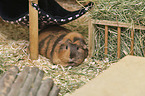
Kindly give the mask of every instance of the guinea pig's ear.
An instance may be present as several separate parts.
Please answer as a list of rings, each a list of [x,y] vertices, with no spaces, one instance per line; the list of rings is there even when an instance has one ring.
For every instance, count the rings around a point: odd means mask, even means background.
[[[88,54],[88,49],[86,44],[83,45],[84,53],[84,58],[87,58]]]
[[[87,47],[84,51],[84,58],[87,58],[88,54],[88,50]]]
[[[84,44],[83,47],[83,49],[87,49],[87,45]]]
[[[82,44],[84,52],[84,58],[87,58],[88,54],[88,50],[87,46],[85,42],[82,42]]]

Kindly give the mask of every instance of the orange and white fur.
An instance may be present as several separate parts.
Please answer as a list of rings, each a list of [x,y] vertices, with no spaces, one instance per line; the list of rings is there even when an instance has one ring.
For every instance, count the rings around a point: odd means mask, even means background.
[[[88,54],[88,50],[85,41],[83,37],[80,33],[75,32],[71,32],[68,30],[62,27],[58,26],[52,26],[48,28],[41,31],[40,30],[39,39],[39,53],[44,56],[48,58],[52,61],[53,64],[57,64],[65,66],[76,66],[82,63],[87,56]]]

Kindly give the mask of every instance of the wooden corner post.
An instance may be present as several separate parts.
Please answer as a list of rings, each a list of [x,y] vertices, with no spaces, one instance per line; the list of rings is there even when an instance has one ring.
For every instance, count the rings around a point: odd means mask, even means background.
[[[38,4],[38,0],[29,0],[29,33],[30,47],[30,57],[33,61],[34,60],[38,59],[38,11],[33,8],[31,4],[32,2]]]
[[[89,40],[88,41],[88,45],[89,47],[88,46],[89,54],[90,59],[93,55],[95,45],[94,47],[94,33],[95,27],[94,29],[93,21],[90,19],[88,23],[89,23],[88,26],[88,32],[89,32],[88,36]]]

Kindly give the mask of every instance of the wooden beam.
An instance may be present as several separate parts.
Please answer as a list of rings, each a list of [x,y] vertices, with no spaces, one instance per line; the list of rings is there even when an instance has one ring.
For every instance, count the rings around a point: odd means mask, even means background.
[[[131,45],[130,50],[130,54],[133,55],[134,50],[133,52],[134,46],[134,29],[132,27],[131,32]]]
[[[34,82],[39,70],[37,67],[32,67],[30,71],[29,70],[29,74],[28,74],[24,84],[23,85],[20,90],[19,95],[20,96],[28,96],[28,94],[32,86],[31,84],[33,84],[33,82]]]
[[[29,67],[25,67],[21,73],[20,72],[19,77],[18,75],[14,82],[12,86],[10,91],[7,96],[18,96],[21,88],[22,87],[24,83],[26,78],[27,78],[30,68]]]
[[[5,73],[3,76],[3,77],[0,78],[0,96],[7,96],[7,94],[10,90],[12,85],[15,80],[16,77],[19,70],[18,67],[15,66],[11,68],[6,72]]]
[[[30,47],[30,57],[33,61],[34,60],[38,59],[38,11],[33,8],[31,4],[32,2],[38,4],[38,0],[29,0],[29,33]]]
[[[51,91],[50,90],[49,96],[58,96],[60,90],[57,85],[54,84]]]
[[[117,39],[118,37],[117,42],[117,56],[118,60],[120,57],[120,53],[121,45],[120,47],[121,43],[121,29],[122,28],[118,27],[118,35]]]
[[[39,71],[36,77],[34,83],[33,81],[33,86],[29,92],[29,95],[27,96],[36,96],[40,86],[41,86],[41,82],[43,78],[44,74],[44,71],[40,70]]]
[[[47,79],[42,82],[41,81],[41,85],[37,93],[37,96],[51,96],[49,95],[48,95],[53,87],[54,83],[54,81],[53,80],[48,78],[49,79]],[[47,90],[46,91],[46,89],[47,89]]]
[[[104,47],[105,51],[105,56],[106,54],[105,58],[106,58],[108,51],[108,27],[109,26],[105,25],[105,49]]]
[[[88,37],[89,39],[88,42],[89,49],[88,47],[89,53],[89,57],[92,57],[93,56],[94,48],[95,47],[94,44],[94,31],[95,29],[93,24],[91,20],[89,20],[88,29],[88,34],[89,32]]]
[[[92,23],[94,24],[105,25],[119,27],[132,28],[133,26],[134,29],[145,30],[145,26],[141,26],[137,25],[132,26],[132,25],[128,23],[124,23],[115,21],[101,20],[96,20],[92,19]]]

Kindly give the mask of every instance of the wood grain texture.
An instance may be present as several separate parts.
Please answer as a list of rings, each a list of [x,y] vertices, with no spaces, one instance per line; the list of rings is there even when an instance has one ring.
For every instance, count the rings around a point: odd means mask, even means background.
[[[38,74],[37,75],[33,85],[30,91],[28,96],[36,96],[38,90],[41,84],[42,79],[44,75],[44,71],[39,70]]]
[[[28,73],[30,69],[29,67],[25,67],[22,72],[20,72],[13,84],[11,89],[8,95],[9,96],[18,96],[18,95],[20,91],[20,89],[23,85],[24,84],[27,77]]]
[[[51,90],[53,86],[53,82],[54,83],[52,79],[47,79],[43,81],[42,81],[41,85],[38,91],[37,96],[49,96],[50,90]],[[47,89],[47,90],[46,91],[46,89]]]
[[[54,84],[54,85],[51,91],[50,92],[49,96],[58,96],[60,90],[57,85]]]
[[[28,94],[30,90],[30,88],[31,88],[34,81],[37,75],[38,71],[39,71],[37,67],[32,67],[29,74],[28,75],[26,80],[22,88],[21,88],[19,96],[28,96]]]
[[[48,79],[43,80],[44,72],[45,71],[40,70],[36,67],[31,67],[33,68],[27,67],[25,67],[19,74],[18,71],[19,73],[18,67],[13,67],[11,68],[3,74],[1,78],[0,79],[0,96],[58,96],[58,94],[60,90],[58,86],[54,84],[53,80],[48,78]]]
[[[120,54],[121,44],[121,29],[122,28],[118,27],[118,31],[117,40],[117,58],[119,59],[120,58]]]
[[[107,57],[108,49],[108,27],[109,26],[105,25],[105,49],[104,47],[105,51],[105,56],[106,54],[105,59]]]
[[[89,48],[88,46],[89,53],[89,57],[92,57],[93,56],[94,48],[95,47],[94,44],[94,35],[95,37],[94,33],[95,29],[92,21],[90,20],[89,19],[88,28],[88,44]]]
[[[0,80],[0,96],[6,96],[8,92],[9,92],[13,82],[14,82],[14,81],[19,70],[18,71],[18,67],[15,66],[11,68],[7,71],[6,72]]]
[[[127,23],[119,22],[115,21],[101,20],[96,20],[92,19],[92,23],[95,24],[101,25],[105,25],[117,27],[131,28],[142,30],[145,30],[145,26],[141,26],[137,25],[132,26],[131,24]]]
[[[34,60],[38,59],[38,11],[33,8],[31,4],[32,2],[38,4],[38,0],[29,0],[29,31],[30,45],[30,57],[33,61]]]
[[[130,50],[130,54],[133,55],[134,51],[134,29],[131,29],[131,45]]]

